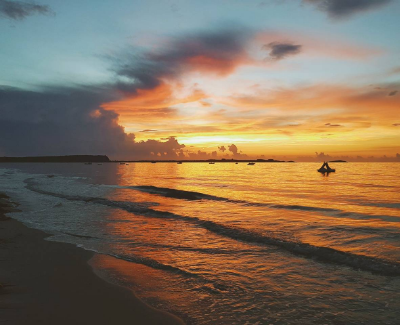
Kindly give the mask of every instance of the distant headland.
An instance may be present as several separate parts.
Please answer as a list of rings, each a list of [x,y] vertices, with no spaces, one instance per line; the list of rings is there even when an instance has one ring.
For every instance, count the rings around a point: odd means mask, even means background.
[[[110,159],[105,155],[68,155],[66,156],[44,156],[22,157],[0,157],[0,162],[30,162],[41,162],[45,163],[62,162],[62,163],[69,162],[106,162],[110,162]]]
[[[227,163],[231,162],[238,163],[282,163],[287,162],[292,163],[295,161],[287,161],[271,159],[246,159],[242,160],[234,159],[218,159],[196,160],[183,159],[165,160],[154,160],[156,159],[148,160],[110,160],[108,156],[104,155],[68,155],[64,156],[40,156],[18,157],[0,157],[0,163],[100,163],[113,162],[126,163],[130,162],[145,163],[154,163],[158,162],[167,163],[184,163],[208,162],[215,163]]]

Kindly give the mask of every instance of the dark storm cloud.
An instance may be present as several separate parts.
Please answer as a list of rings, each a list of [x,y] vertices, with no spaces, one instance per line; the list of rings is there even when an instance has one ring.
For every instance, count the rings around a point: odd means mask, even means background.
[[[31,15],[38,14],[53,14],[49,6],[45,5],[41,5],[30,2],[14,1],[4,0],[0,0],[0,18],[5,17],[16,20],[22,20]]]
[[[397,91],[392,91],[387,95],[390,96],[394,96],[399,92]]]
[[[279,42],[271,42],[271,43],[264,45],[263,48],[264,49],[269,51],[269,59],[275,60],[279,60],[283,59],[288,56],[293,55],[300,53],[302,46],[300,45],[296,45],[291,43]]]
[[[106,154],[113,158],[123,158],[144,159],[156,156],[168,158],[174,158],[178,150],[184,147],[173,138],[169,138],[166,142],[152,140],[136,142],[134,135],[125,133],[123,128],[118,124],[118,116],[115,112],[102,109],[101,104],[106,101],[118,99],[114,92],[108,88],[83,87],[79,88],[49,88],[40,92],[29,91],[6,87],[2,87],[0,91],[0,155],[15,156],[45,155],[84,154]]]
[[[128,78],[131,82],[121,82],[118,86],[122,91],[134,93],[139,89],[153,89],[160,85],[164,79],[176,79],[186,72],[195,71],[211,73],[223,75],[232,72],[247,56],[245,49],[250,32],[245,29],[226,29],[214,32],[202,33],[185,35],[176,39],[157,51],[138,55],[134,55],[123,64],[121,64],[120,60],[116,60],[117,64],[116,73],[121,76]]]
[[[338,19],[345,18],[358,13],[370,10],[376,9],[393,1],[391,0],[303,0],[303,2],[308,3],[314,5],[319,9],[327,13],[330,17],[334,19]]]

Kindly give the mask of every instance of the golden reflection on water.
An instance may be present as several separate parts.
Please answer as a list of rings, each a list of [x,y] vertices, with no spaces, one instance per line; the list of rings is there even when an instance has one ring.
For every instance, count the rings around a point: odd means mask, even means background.
[[[399,208],[391,208],[390,204],[400,202],[400,195],[398,191],[397,174],[389,171],[388,164],[335,164],[337,172],[325,177],[316,172],[318,164],[283,164],[259,163],[251,167],[245,164],[219,163],[212,165],[205,163],[184,163],[180,165],[169,163],[119,165],[120,182],[122,186],[141,186],[145,185],[203,193],[232,200],[228,202],[216,200],[186,200],[129,189],[117,189],[108,197],[113,200],[132,202],[154,202],[152,209],[211,221],[258,232],[265,232],[285,239],[293,239],[319,246],[325,246],[347,251],[375,256],[386,255],[390,260],[399,256],[392,252],[400,247],[400,243],[388,241],[384,238],[375,238],[369,231],[353,234],[352,229],[386,228],[399,229],[400,225]],[[190,244],[207,235],[207,231],[181,221],[160,220],[149,222],[145,217],[139,227],[164,243],[177,243]],[[134,231],[129,231],[130,223],[123,223],[119,231],[129,236],[135,236]],[[332,211],[307,210],[307,207],[333,209]],[[255,206],[250,203],[264,204],[264,206]],[[336,228],[344,231],[331,231]],[[276,209],[270,206],[281,206]],[[242,203],[231,202],[236,200]]]
[[[320,164],[259,164],[253,165],[223,163],[212,165],[204,163],[184,163],[180,165],[170,163],[142,164],[119,165],[118,172],[121,188],[116,188],[107,198],[116,201],[147,203],[150,211],[134,213],[121,210],[112,210],[105,231],[120,240],[112,244],[114,251],[121,256],[132,258],[134,264],[105,257],[96,260],[96,265],[118,275],[125,283],[141,283],[148,280],[146,288],[136,288],[147,300],[170,301],[182,310],[198,308],[201,312],[196,314],[197,320],[206,323],[216,313],[226,321],[233,311],[243,314],[268,315],[268,321],[273,320],[274,315],[285,310],[285,321],[289,324],[293,315],[307,319],[314,317],[326,323],[325,315],[332,311],[339,314],[351,304],[355,310],[345,313],[360,320],[364,316],[358,313],[374,296],[378,301],[389,299],[390,294],[385,291],[378,292],[363,288],[364,281],[377,281],[376,287],[381,286],[379,278],[339,266],[320,263],[291,254],[271,245],[258,245],[227,237],[202,227],[198,222],[211,222],[287,241],[303,243],[400,262],[399,220],[399,178],[389,164],[336,164],[336,171],[327,177],[316,172]],[[208,194],[218,199],[189,200],[168,196],[168,192],[156,194],[138,190],[135,186],[152,186]],[[384,319],[384,314],[377,311],[377,319]],[[152,214],[152,210],[165,213],[164,215]],[[217,310],[216,303],[226,306]],[[301,315],[296,314],[300,307],[303,311]],[[190,300],[193,294],[196,301]],[[165,266],[169,273],[165,275]]]

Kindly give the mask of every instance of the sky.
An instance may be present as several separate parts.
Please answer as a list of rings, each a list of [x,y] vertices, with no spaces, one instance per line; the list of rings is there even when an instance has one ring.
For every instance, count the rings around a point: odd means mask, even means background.
[[[152,159],[271,158],[303,160],[311,159],[344,158],[351,160],[400,160],[400,45],[398,33],[400,29],[400,0],[164,0],[100,0],[70,1],[54,0],[22,1],[0,0],[0,156],[13,156],[83,154],[106,154],[115,159]]]

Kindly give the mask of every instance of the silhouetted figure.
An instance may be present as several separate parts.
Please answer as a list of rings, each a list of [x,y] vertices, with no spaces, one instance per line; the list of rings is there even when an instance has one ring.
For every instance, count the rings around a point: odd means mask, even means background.
[[[324,162],[321,168],[317,170],[319,171],[317,172],[321,172],[323,173],[327,172],[327,173],[331,172],[335,172],[335,169],[333,169],[329,166],[328,162]]]

